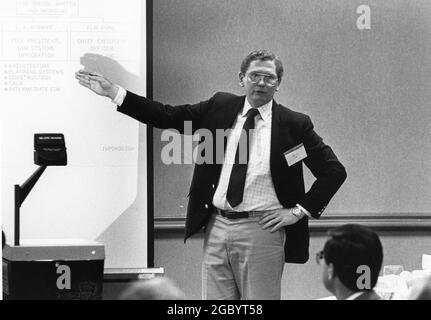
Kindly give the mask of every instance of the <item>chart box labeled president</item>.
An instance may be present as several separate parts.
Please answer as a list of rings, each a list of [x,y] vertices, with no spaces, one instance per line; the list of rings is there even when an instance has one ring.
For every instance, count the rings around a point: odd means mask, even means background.
[[[90,300],[102,298],[105,251],[103,245],[97,242],[72,239],[57,239],[53,240],[22,240],[20,247],[7,244],[3,250],[3,300],[38,300],[43,299],[56,300],[77,299]]]

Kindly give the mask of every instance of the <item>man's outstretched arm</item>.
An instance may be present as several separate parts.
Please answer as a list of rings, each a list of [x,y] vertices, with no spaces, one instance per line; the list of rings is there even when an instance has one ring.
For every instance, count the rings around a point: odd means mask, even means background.
[[[202,117],[208,110],[213,105],[214,97],[209,100],[192,105],[188,104],[176,106],[173,106],[148,99],[130,92],[115,84],[99,73],[81,70],[75,73],[75,77],[79,82],[79,84],[91,90],[99,95],[109,97],[114,103],[118,105],[118,111],[150,126],[165,129],[175,129],[184,134],[185,122],[189,121],[192,126],[190,133],[194,133],[199,128]]]

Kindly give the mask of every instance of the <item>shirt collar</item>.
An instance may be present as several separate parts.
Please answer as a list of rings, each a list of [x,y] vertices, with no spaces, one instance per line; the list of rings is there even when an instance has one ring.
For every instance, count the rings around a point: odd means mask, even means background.
[[[258,108],[255,108],[258,110],[261,117],[265,122],[269,117],[271,113],[273,100],[272,100],[270,101],[264,105],[263,105]],[[247,113],[252,107],[249,103],[247,98],[245,98],[245,101],[243,109],[241,113],[241,116],[245,117]]]
[[[363,291],[359,291],[355,293],[345,299],[346,300],[354,300],[360,296],[365,292]]]

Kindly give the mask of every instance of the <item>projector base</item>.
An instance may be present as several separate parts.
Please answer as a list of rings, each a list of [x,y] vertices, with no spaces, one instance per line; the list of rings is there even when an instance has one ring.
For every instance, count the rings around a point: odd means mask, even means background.
[[[27,246],[23,245],[18,247],[6,245],[4,249],[3,266],[3,300],[40,300],[44,299],[53,300],[67,300],[74,299],[87,300],[102,299],[103,276],[104,266],[104,245],[63,245]]]

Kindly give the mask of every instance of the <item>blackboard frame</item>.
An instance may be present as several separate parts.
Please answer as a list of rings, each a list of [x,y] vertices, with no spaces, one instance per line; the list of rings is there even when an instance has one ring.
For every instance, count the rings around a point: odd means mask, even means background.
[[[147,218],[147,268],[154,268],[154,174],[153,151],[153,131],[152,127],[146,126],[146,135],[147,139],[146,143],[147,147]],[[146,0],[146,21],[147,43],[146,47],[147,53],[146,55],[147,59],[146,67],[147,73],[147,86],[146,90],[148,98],[153,99],[153,0]]]

